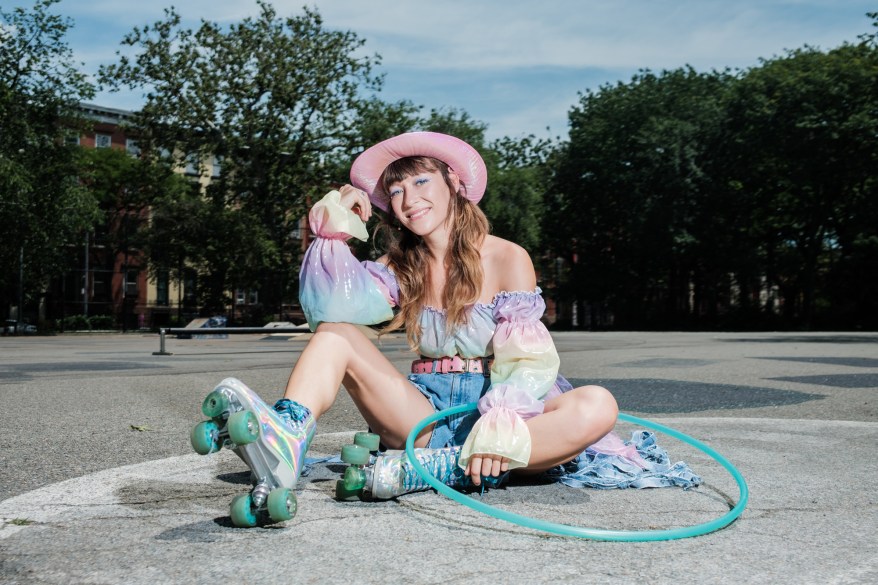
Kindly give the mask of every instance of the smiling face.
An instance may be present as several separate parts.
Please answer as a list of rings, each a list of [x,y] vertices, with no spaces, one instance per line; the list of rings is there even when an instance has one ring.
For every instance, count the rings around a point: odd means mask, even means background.
[[[455,196],[460,186],[458,176],[452,171],[443,169],[443,163],[433,164],[433,159],[420,158],[405,160],[400,164],[395,164],[395,168],[388,167],[385,189],[390,198],[390,207],[400,224],[418,236],[425,237],[447,232],[448,221],[451,211],[451,197]]]

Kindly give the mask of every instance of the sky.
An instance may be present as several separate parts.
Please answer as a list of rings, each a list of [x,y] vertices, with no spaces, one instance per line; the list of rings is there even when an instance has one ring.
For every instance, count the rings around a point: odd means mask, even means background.
[[[877,0],[311,0],[272,0],[280,17],[300,14],[304,5],[318,8],[327,28],[352,31],[365,41],[364,53],[381,55],[385,84],[379,96],[386,101],[409,100],[428,109],[455,108],[488,125],[487,139],[524,136],[567,137],[567,114],[579,100],[579,93],[626,81],[643,68],[658,71],[690,65],[700,71],[715,69],[745,69],[759,64],[760,58],[770,58],[807,45],[827,50],[874,30],[866,13],[878,11]],[[66,38],[84,72],[94,75],[100,65],[115,62],[122,37],[134,27],[161,21],[165,7],[174,5],[188,27],[197,28],[201,19],[227,24],[259,13],[255,0],[62,0],[53,10],[72,19],[75,26]],[[108,107],[136,110],[143,102],[138,94],[100,92],[93,102]],[[3,0],[5,10],[29,3],[25,0]]]

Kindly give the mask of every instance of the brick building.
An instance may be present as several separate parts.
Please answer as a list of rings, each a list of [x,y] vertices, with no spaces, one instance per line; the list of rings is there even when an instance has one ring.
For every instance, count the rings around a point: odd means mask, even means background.
[[[40,310],[42,317],[56,319],[77,315],[106,315],[112,317],[116,326],[127,330],[165,326],[173,323],[184,324],[199,313],[196,303],[197,276],[193,271],[185,276],[182,283],[171,282],[167,274],[157,274],[150,280],[147,259],[142,251],[130,246],[110,246],[110,240],[118,242],[120,230],[135,230],[138,223],[149,220],[148,211],[116,213],[105,225],[97,226],[93,233],[84,234],[81,243],[70,246],[68,267],[64,276],[52,282]],[[125,123],[132,118],[133,112],[90,104],[81,104],[81,113],[90,123],[91,129],[85,133],[69,135],[68,141],[83,148],[109,148],[122,150],[135,157],[140,155],[136,136],[127,134]],[[204,186],[220,172],[219,161],[211,160],[202,167],[193,161],[177,171]],[[259,301],[257,291],[234,291],[230,313],[242,314]]]

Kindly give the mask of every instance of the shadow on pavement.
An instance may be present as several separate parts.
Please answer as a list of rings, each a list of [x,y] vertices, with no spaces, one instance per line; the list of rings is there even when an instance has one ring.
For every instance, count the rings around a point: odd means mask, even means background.
[[[790,405],[822,399],[823,395],[769,388],[661,379],[638,378],[632,379],[609,379],[591,380],[571,378],[570,383],[575,387],[590,384],[605,386],[615,396],[621,411],[635,411],[649,413],[689,413],[712,410],[735,409]]]

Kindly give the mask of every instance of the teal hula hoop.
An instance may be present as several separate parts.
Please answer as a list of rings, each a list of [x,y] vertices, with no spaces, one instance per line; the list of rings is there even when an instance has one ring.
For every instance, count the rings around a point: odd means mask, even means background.
[[[499,509],[467,496],[447,486],[433,477],[418,460],[414,452],[414,442],[419,433],[430,424],[447,417],[476,410],[478,404],[474,402],[437,412],[420,421],[411,431],[406,442],[406,453],[416,472],[432,487],[445,496],[472,509],[498,519],[530,529],[566,536],[605,541],[638,542],[672,540],[704,535],[726,527],[741,515],[749,499],[749,491],[743,476],[727,459],[707,445],[672,428],[623,413],[618,414],[618,419],[658,431],[680,440],[700,450],[722,465],[732,476],[738,484],[739,492],[738,502],[729,512],[714,520],[692,526],[660,530],[611,530],[581,527],[546,521]]]

